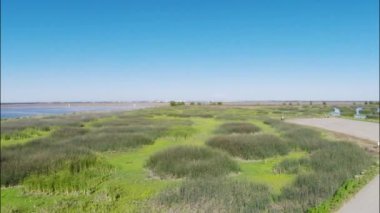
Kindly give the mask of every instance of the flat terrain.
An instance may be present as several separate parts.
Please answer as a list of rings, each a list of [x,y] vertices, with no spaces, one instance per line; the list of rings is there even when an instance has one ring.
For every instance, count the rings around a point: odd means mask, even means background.
[[[288,117],[323,115],[329,108],[321,106],[293,106],[241,108],[226,106],[196,106],[161,107],[120,112],[70,114],[62,116],[48,116],[1,120],[1,212],[306,212],[312,208],[315,212],[328,211],[343,202],[352,189],[360,189],[355,181],[362,178],[355,178],[365,170],[375,172],[363,174],[376,174],[376,159],[357,144],[340,142],[343,140],[324,133],[318,130],[284,122],[280,118],[283,112]],[[369,180],[375,175],[370,175]]]
[[[320,128],[356,137],[371,141],[376,144],[379,140],[379,123],[366,122],[362,121],[357,121],[345,119],[333,118],[308,118],[306,119],[293,119],[288,121],[288,122],[296,124],[311,126]]]
[[[287,122],[298,124],[316,127],[336,132],[341,133],[368,140],[376,144],[379,139],[379,123],[374,123],[335,118],[309,118],[307,119],[292,119]],[[339,210],[339,212],[344,213],[365,212],[371,213],[375,213],[379,212],[379,176],[376,176],[375,178]]]
[[[135,110],[139,109],[155,107],[162,106],[164,103],[154,102],[60,102],[56,103],[1,103],[1,119],[17,118],[35,116],[43,116],[65,114],[69,114],[83,112],[110,112]]]
[[[366,186],[360,191],[347,203],[337,212],[342,213],[355,213],[359,212],[374,213],[378,213],[379,211],[379,175],[378,175]]]

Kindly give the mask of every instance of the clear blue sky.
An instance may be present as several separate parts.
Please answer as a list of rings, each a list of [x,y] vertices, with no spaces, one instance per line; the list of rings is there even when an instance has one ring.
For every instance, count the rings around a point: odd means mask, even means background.
[[[377,100],[379,96],[379,0],[249,0],[245,1],[163,0],[122,0],[2,0],[1,28],[2,32],[1,49],[1,102],[48,101],[100,101],[161,100],[284,100],[288,99],[309,100]]]

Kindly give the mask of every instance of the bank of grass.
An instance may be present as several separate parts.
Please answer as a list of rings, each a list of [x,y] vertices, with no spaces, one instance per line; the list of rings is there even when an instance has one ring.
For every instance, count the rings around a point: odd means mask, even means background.
[[[224,153],[204,147],[194,146],[177,146],[159,152],[150,157],[146,165],[150,169],[157,175],[164,178],[177,178],[188,177],[192,178],[207,177],[214,177],[226,175],[230,173],[239,171],[239,165]]]
[[[27,177],[23,182],[24,189],[31,193],[37,193],[58,194],[62,193],[69,194],[67,193],[86,194],[93,193],[100,184],[107,180],[108,177],[112,174],[113,170],[111,165],[105,163],[104,160],[96,156],[81,158],[67,162],[65,166],[57,172],[53,172],[46,174],[34,174]]]
[[[33,140],[38,139],[49,136],[53,131],[54,133],[55,128],[49,127],[36,128],[34,127],[29,127],[24,129],[16,131],[6,132],[2,132],[1,137],[1,147],[5,147],[13,145],[23,144]]]
[[[216,133],[221,134],[230,134],[234,133],[241,134],[251,134],[256,133],[260,131],[260,128],[256,126],[253,124],[245,122],[233,122],[229,123],[225,123],[220,126],[216,131]]]
[[[344,202],[349,199],[368,183],[377,175],[379,174],[379,164],[375,164],[360,175],[358,175],[345,181],[334,194],[332,197],[326,200],[317,206],[309,209],[308,212],[311,213],[326,213],[331,212],[338,209]]]
[[[238,135],[223,135],[217,136],[208,140],[206,144],[211,147],[216,148],[223,150],[227,152],[233,156],[238,157],[244,159],[262,159],[279,155],[286,155],[290,150],[287,144],[276,136],[268,134],[260,134],[254,135],[240,134]]]
[[[307,130],[302,127],[281,123],[278,121],[272,121],[271,125],[280,130],[284,134],[284,139],[288,141],[289,145],[296,149],[300,149],[310,153],[309,160],[302,161],[302,165],[310,169],[305,173],[299,173],[293,184],[286,186],[278,199],[278,201],[271,211],[278,212],[304,212],[311,208],[319,205],[332,196],[344,183],[347,180],[354,177],[366,169],[374,162],[371,156],[362,149],[356,145],[348,142],[327,141],[317,132],[313,130]]]
[[[186,180],[178,188],[170,188],[160,193],[156,198],[151,201],[150,207],[148,207],[148,212],[261,212],[265,210],[270,203],[272,198],[269,190],[267,186],[261,184],[257,184],[246,181],[240,181],[228,179],[207,178],[207,179]]]

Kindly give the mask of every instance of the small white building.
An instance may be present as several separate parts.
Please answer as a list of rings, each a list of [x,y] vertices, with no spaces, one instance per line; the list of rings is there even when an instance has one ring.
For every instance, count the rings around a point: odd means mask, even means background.
[[[363,110],[363,108],[362,107],[358,107],[357,109],[356,107],[356,115],[355,113],[354,118],[359,119],[366,119],[366,115],[359,114],[361,113],[359,112]]]
[[[330,115],[334,117],[338,117],[342,115],[341,114],[340,109],[339,109],[335,107],[334,106],[334,111],[329,113],[331,114]]]

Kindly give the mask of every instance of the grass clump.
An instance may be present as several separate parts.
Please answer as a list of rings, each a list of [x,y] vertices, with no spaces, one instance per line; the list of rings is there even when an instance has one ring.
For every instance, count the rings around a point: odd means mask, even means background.
[[[182,137],[186,138],[189,137],[195,133],[196,133],[196,129],[190,126],[176,126],[170,129],[169,128],[167,135],[169,136],[178,137]]]
[[[313,213],[327,213],[337,209],[341,204],[355,193],[360,190],[360,188],[367,184],[370,181],[377,175],[379,174],[379,168],[377,163],[377,165],[375,164],[370,167],[363,175],[348,179],[345,182],[334,194],[334,196],[329,199],[326,200],[317,206],[308,210],[308,212]]]
[[[232,160],[225,154],[205,147],[185,146],[178,146],[176,147],[170,148],[157,153],[150,157],[146,165],[149,168],[156,174],[162,177],[175,177],[173,178],[189,177],[194,178],[208,176],[218,176],[225,175],[231,172],[238,172],[239,168],[238,164]]]
[[[264,123],[273,127],[281,132],[284,138],[292,149],[298,149],[303,150],[309,152],[323,148],[329,142],[322,138],[321,132],[309,128],[301,127],[297,125],[286,123],[282,121],[271,119],[265,119]]]
[[[48,174],[35,174],[28,177],[23,181],[24,185],[29,192],[61,193],[79,192],[87,194],[93,192],[98,185],[106,180],[111,173],[111,166],[107,164],[96,156],[83,156],[81,158],[67,162],[63,169],[61,169],[58,171],[53,171]]]
[[[91,150],[98,151],[121,151],[142,146],[142,145],[146,145],[153,144],[156,137],[151,135],[137,132],[135,133],[126,133],[112,134],[108,134],[101,132],[97,132],[95,133],[76,138],[74,138],[69,142],[73,144],[78,144],[79,146],[87,148]]]
[[[59,138],[68,138],[73,136],[82,135],[83,135],[89,132],[87,129],[80,127],[63,127],[53,132],[52,137]]]
[[[310,159],[310,167],[313,172],[298,175],[296,181],[291,185],[285,188],[280,198],[281,201],[285,203],[294,203],[290,206],[284,205],[284,212],[295,212],[294,206],[299,211],[305,212],[310,208],[318,205],[328,198],[332,197],[339,188],[344,184],[347,179],[353,178],[369,167],[373,162],[371,157],[366,152],[356,145],[344,142],[329,142],[326,147],[311,154]]]
[[[271,201],[271,196],[268,187],[264,185],[241,181],[226,179],[218,179],[212,178],[210,179],[205,179],[187,180],[180,186],[176,188],[172,188],[162,192],[154,199],[152,207],[156,209],[152,211],[173,212],[263,212],[267,207]]]
[[[39,127],[41,128],[34,127],[30,127],[20,130],[18,130],[6,132],[1,132],[1,138],[0,142],[2,147],[26,143],[34,139],[36,139],[48,136],[53,130],[52,128],[48,127]]]
[[[123,151],[145,145],[153,144],[156,139],[162,135],[166,134],[169,129],[176,125],[186,126],[191,124],[191,122],[165,119],[156,120],[147,118],[143,115],[136,115],[131,113],[122,117],[117,117],[110,119],[106,119],[102,122],[96,122],[89,128],[83,127],[78,123],[72,126],[62,125],[52,125],[58,128],[48,137],[33,140],[22,145],[20,144],[7,147],[2,147],[1,154],[1,185],[6,186],[18,184],[29,175],[44,175],[49,174],[65,167],[67,162],[71,162],[81,157],[92,156],[94,152],[115,151]],[[27,119],[16,122],[7,122],[7,133],[14,134],[25,125],[30,122],[36,121]],[[63,119],[72,122],[77,121],[90,120],[77,116],[81,118],[61,116]],[[48,117],[41,119],[41,125],[46,124],[42,121],[52,122]]]
[[[290,146],[294,149],[300,149],[309,152],[323,148],[329,142],[321,138],[321,133],[315,130],[314,130],[307,128],[300,127],[298,128],[290,129],[284,133],[284,138],[288,141]]]
[[[217,133],[226,134],[237,133],[244,134],[255,133],[260,131],[260,128],[250,123],[240,122],[234,122],[232,123],[226,123],[221,125],[216,131]]]
[[[228,152],[233,156],[239,157],[245,159],[262,159],[278,155],[283,155],[287,154],[290,150],[286,142],[273,135],[265,134],[260,134],[258,135],[231,135],[217,136],[213,138],[206,142],[209,146],[223,150]]]

